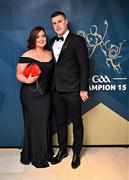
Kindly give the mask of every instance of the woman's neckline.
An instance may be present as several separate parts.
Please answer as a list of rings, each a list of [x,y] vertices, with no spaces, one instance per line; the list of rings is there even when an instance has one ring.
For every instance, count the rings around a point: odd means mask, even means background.
[[[48,61],[41,61],[32,57],[22,56],[20,57],[23,58],[27,58],[32,59],[38,62],[44,63],[48,63],[52,61],[52,59],[51,59]]]

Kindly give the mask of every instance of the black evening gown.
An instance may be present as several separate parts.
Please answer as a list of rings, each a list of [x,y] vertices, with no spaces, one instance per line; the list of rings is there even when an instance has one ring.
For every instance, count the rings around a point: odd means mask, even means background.
[[[53,66],[53,62],[52,60],[48,62],[41,62],[29,57],[20,57],[19,62],[20,63],[35,63],[40,67],[41,71],[40,77],[38,79],[39,84],[43,91],[43,95],[37,95],[35,91],[36,87],[36,83],[28,84],[23,83],[21,89],[21,101],[23,109],[24,121],[24,142],[21,154],[21,161],[23,164],[27,164],[31,163],[38,168],[48,167],[49,165],[47,161],[48,155],[50,153],[52,153],[52,149],[51,141],[50,132],[51,100],[51,83]]]

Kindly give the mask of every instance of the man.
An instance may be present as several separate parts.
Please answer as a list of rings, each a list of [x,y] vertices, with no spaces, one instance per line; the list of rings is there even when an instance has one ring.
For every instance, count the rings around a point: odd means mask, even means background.
[[[57,130],[58,136],[59,150],[56,156],[52,159],[51,163],[56,164],[60,162],[64,158],[68,155],[67,148],[67,118],[68,112],[71,116],[71,118],[73,125],[73,130],[74,140],[72,148],[73,152],[73,156],[71,164],[72,168],[77,168],[80,164],[80,153],[82,145],[83,139],[83,124],[81,114],[81,101],[88,101],[88,92],[89,70],[89,62],[88,53],[85,41],[82,37],[73,33],[69,31],[68,26],[68,20],[63,12],[54,12],[51,16],[52,25],[57,36],[53,38],[51,42],[53,54],[54,62],[55,60],[55,65],[53,77],[53,97],[57,120]]]

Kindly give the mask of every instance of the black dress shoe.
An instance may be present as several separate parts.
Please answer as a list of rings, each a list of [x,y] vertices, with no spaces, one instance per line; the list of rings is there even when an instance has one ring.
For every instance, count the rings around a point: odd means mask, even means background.
[[[62,160],[63,159],[68,156],[68,154],[67,150],[63,151],[59,150],[56,156],[52,158],[54,159],[51,160],[51,164],[57,164],[61,162]]]
[[[80,164],[80,155],[78,154],[74,154],[73,157],[71,165],[73,169],[74,167],[74,169],[77,168]]]

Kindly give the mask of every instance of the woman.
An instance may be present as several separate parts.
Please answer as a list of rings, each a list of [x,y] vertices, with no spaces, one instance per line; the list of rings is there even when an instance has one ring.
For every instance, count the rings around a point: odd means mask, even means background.
[[[51,103],[51,81],[53,66],[52,55],[50,51],[46,49],[47,39],[45,31],[43,27],[38,26],[33,28],[30,34],[28,41],[28,49],[19,59],[17,66],[16,76],[19,81],[22,82],[21,93],[21,101],[23,109],[24,119],[24,143],[23,148],[21,154],[21,162],[24,164],[28,164],[31,162],[35,167],[40,168],[44,168],[49,166],[48,162],[48,158],[53,155],[52,146],[50,143],[51,136],[50,135],[50,125]],[[27,78],[24,74],[26,68],[32,63],[37,64],[41,71],[41,75],[32,76],[31,72]],[[39,85],[42,92],[40,94]]]

